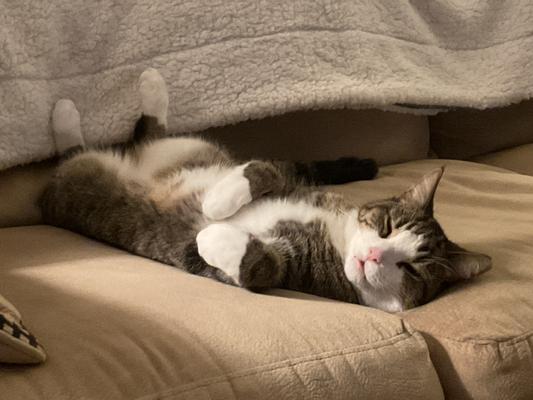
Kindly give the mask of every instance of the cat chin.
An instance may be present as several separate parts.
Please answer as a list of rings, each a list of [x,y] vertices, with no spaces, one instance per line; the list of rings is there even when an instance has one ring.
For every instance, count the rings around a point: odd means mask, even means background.
[[[358,294],[360,304],[366,306],[379,309],[388,312],[399,312],[405,310],[399,297],[399,295],[390,290],[382,289],[377,289],[373,287],[364,278],[357,281],[350,280]]]
[[[378,291],[371,289],[358,289],[359,298],[360,304],[370,307],[380,309],[380,310],[392,313],[400,312],[405,310],[403,305],[398,296],[384,291]]]
[[[354,259],[351,257],[345,262],[344,271],[347,278],[356,290],[358,294],[360,304],[382,310],[388,312],[396,312],[405,311],[398,293],[400,288],[393,288],[389,287],[377,276],[371,273],[368,276],[358,269],[355,262],[349,262]]]

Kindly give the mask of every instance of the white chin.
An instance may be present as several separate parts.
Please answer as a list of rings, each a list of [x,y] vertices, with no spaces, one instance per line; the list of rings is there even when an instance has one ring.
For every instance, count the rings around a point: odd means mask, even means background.
[[[396,297],[386,293],[387,292],[367,291],[361,291],[360,294],[360,300],[363,305],[374,308],[380,309],[380,310],[393,313],[403,311],[403,307],[400,301]]]

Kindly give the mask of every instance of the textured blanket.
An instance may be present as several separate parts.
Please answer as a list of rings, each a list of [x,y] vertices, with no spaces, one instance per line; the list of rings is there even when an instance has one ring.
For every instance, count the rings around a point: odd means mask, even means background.
[[[50,113],[55,102],[64,96],[73,99],[82,114],[82,127],[87,143],[108,143],[127,140],[139,111],[139,100],[136,94],[136,79],[146,66],[158,67],[169,85],[171,104],[169,118],[170,130],[176,133],[190,131],[307,108],[374,107],[389,109],[399,105],[443,107],[463,106],[481,108],[504,105],[531,97],[533,92],[533,3],[527,0],[394,0],[251,0],[188,0],[176,1],[152,0],[56,0],[1,0],[0,5],[0,168],[47,158],[55,153],[55,147],[50,130]]]

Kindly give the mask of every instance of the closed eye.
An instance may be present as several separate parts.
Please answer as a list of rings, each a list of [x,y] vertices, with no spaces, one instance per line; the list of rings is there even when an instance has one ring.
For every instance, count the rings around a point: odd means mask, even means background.
[[[422,280],[422,276],[420,274],[410,263],[406,262],[399,262],[396,264],[398,268],[402,269],[416,280]]]
[[[430,253],[430,249],[429,245],[423,245],[419,247],[418,246],[417,253],[421,256],[426,256]]]
[[[387,238],[391,235],[392,231],[391,219],[389,215],[385,214],[383,222],[379,235],[382,238]]]

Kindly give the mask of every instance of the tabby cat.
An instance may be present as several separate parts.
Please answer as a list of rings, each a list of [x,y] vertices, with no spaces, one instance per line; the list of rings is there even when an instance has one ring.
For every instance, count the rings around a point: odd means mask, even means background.
[[[168,96],[163,78],[155,69],[148,69],[140,77],[139,89],[143,112],[134,132],[135,143],[123,149],[91,150],[72,150],[73,145],[83,146],[78,113],[73,103],[67,100],[58,101],[53,116],[57,146],[68,153],[41,198],[43,216],[47,223],[70,229],[138,254],[181,268],[192,273],[249,289],[286,288],[344,301],[362,304],[391,312],[405,310],[430,301],[451,282],[468,279],[489,269],[492,264],[488,256],[467,251],[448,240],[440,225],[433,216],[433,198],[444,169],[434,170],[400,196],[355,207],[339,195],[320,190],[310,185],[338,183],[360,179],[371,179],[377,171],[372,160],[347,159],[306,164],[254,160],[239,164],[224,150],[214,144],[196,137],[166,137]]]

